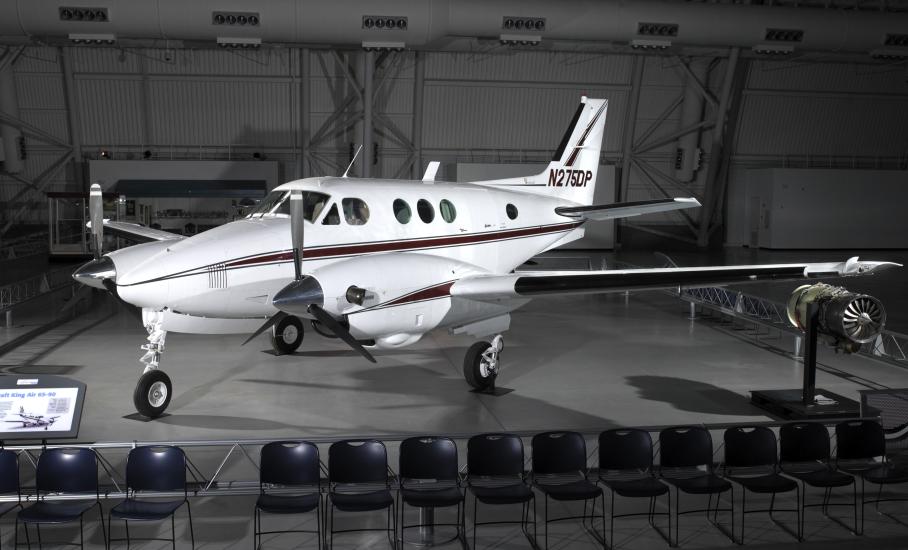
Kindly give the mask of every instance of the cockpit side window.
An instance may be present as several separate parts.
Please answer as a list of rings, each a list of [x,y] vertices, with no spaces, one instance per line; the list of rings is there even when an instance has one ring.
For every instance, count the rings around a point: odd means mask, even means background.
[[[322,221],[322,225],[340,225],[340,216],[338,212],[337,204],[334,202]]]
[[[345,221],[349,225],[364,225],[369,220],[369,209],[365,202],[358,198],[343,198],[342,203]]]
[[[269,194],[256,208],[248,217],[277,216],[289,216],[290,200],[289,202],[290,191],[276,191]],[[329,196],[323,193],[310,191],[303,191],[304,215],[304,219],[310,223],[314,222],[330,199]]]

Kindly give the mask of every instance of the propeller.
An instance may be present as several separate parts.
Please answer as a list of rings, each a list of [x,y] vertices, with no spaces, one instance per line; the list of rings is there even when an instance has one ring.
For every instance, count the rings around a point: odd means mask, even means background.
[[[326,311],[316,304],[311,304],[308,308],[309,313],[313,315],[323,326],[333,333],[368,360],[373,363],[377,362],[373,356],[353,337],[351,333],[332,316]]]
[[[303,274],[301,266],[304,254],[304,218],[305,212],[304,195],[302,190],[292,190],[290,196],[291,239],[293,250],[294,280],[273,296],[272,303],[279,311],[270,317],[248,338],[242,343],[244,345],[278,323],[286,317],[293,314],[299,315],[308,314],[315,318],[324,327],[374,364],[375,359],[355,338],[347,329],[322,307],[324,303],[324,295],[321,286],[313,276]]]
[[[100,260],[102,255],[103,235],[103,200],[101,187],[97,182],[91,185],[89,196],[89,216],[91,224],[92,241],[94,257],[95,260]]]

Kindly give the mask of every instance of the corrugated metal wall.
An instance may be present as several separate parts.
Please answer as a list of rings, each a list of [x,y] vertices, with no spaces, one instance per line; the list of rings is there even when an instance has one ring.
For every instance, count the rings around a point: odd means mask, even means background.
[[[245,50],[139,50],[111,48],[71,48],[82,153],[95,159],[102,148],[121,158],[140,158],[145,149],[162,158],[249,158],[254,151],[280,162],[284,180],[296,176],[300,140],[300,51],[279,49]],[[421,120],[423,160],[468,161],[534,162],[549,158],[582,94],[610,99],[603,158],[614,163],[621,159],[635,55],[500,50],[489,52],[423,54],[425,83],[423,113],[413,113],[414,57],[410,52],[387,57],[388,75],[376,94],[377,117],[389,121],[404,138],[411,139],[414,119]],[[905,157],[908,146],[908,88],[904,66],[784,61],[750,61],[734,146],[736,166],[791,164],[793,158]],[[61,66],[57,48],[29,47],[14,65],[22,119],[62,140],[70,140]],[[359,53],[310,52],[309,135],[316,135],[351,90],[344,78],[343,56],[350,56],[353,73],[360,73]],[[645,66],[634,136],[636,143],[683,91],[684,76],[675,57],[638,57]],[[312,148],[322,159],[313,171],[339,171],[349,157],[350,144],[361,141],[353,125],[345,131],[330,133]],[[410,151],[378,125],[376,141],[379,151],[375,174],[390,178],[402,168]],[[26,177],[35,177],[58,156],[58,149],[30,139]],[[628,200],[657,197],[655,186],[634,170],[626,196]],[[670,142],[640,157],[670,174],[673,162],[674,144]],[[677,131],[677,109],[650,136],[647,142]],[[725,64],[717,63],[709,73],[708,85],[717,95]],[[22,184],[0,179],[0,200],[9,200]],[[701,192],[704,169],[687,188],[667,186],[672,193]],[[65,176],[53,180],[47,190],[64,187]],[[707,151],[709,131],[700,146]],[[677,224],[671,214],[660,220]],[[40,220],[43,213],[33,212],[31,220]]]

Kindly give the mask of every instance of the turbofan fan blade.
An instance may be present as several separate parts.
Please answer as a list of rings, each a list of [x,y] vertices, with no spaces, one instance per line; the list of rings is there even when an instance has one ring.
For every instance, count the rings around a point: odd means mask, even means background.
[[[313,304],[308,307],[309,313],[313,315],[323,326],[335,334],[352,348],[358,352],[371,362],[376,363],[374,358],[352,335],[352,334],[339,323],[328,313],[318,305]]]
[[[289,314],[279,311],[274,315],[267,319],[268,320],[241,344],[245,345],[258,336],[279,322],[285,317]]]
[[[95,260],[99,260],[102,254],[103,236],[103,200],[102,191],[100,185],[96,183],[90,187],[89,202],[89,214],[91,225],[91,232],[93,239],[93,251]]]
[[[303,253],[304,207],[303,195],[302,191],[293,190],[290,196],[290,210],[292,242],[294,257],[295,280],[298,281],[302,278],[301,265]]]

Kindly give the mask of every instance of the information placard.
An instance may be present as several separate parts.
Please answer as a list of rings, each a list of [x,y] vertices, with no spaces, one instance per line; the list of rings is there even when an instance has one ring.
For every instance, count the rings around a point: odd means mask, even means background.
[[[81,382],[57,376],[44,375],[22,376],[7,375],[0,377],[0,440],[24,440],[65,439],[77,437],[79,430],[86,386]]]

